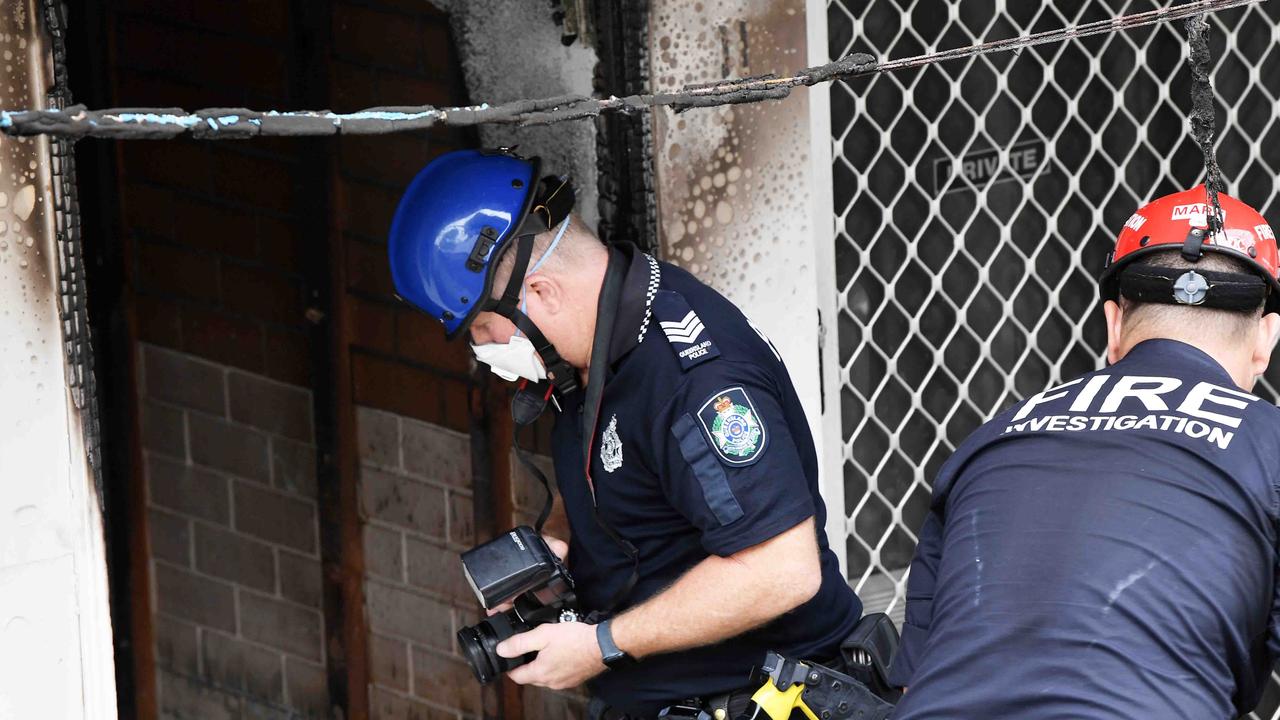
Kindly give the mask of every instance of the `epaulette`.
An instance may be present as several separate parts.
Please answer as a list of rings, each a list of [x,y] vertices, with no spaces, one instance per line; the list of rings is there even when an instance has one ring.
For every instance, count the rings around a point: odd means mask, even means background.
[[[681,364],[683,370],[687,371],[701,363],[717,358],[720,354],[707,328],[682,295],[673,291],[663,290],[658,292],[654,298],[652,306],[653,315]]]

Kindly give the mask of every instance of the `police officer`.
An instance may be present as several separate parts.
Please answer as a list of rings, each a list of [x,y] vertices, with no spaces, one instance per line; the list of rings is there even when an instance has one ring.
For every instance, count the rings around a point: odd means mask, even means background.
[[[1234,198],[1220,195],[1225,224],[1219,228],[1203,186],[1156,200],[1128,219],[1101,279],[1110,366],[1033,396],[1008,410],[973,433],[941,469],[910,573],[903,640],[890,680],[909,687],[894,718],[1235,718],[1256,706],[1280,646],[1277,634],[1277,524],[1280,520],[1280,410],[1248,392],[1266,367],[1280,327],[1276,242],[1271,228],[1257,212]]]
[[[595,714],[605,717],[653,717],[665,706],[746,689],[768,650],[819,661],[838,656],[840,644],[860,618],[861,604],[845,582],[823,531],[826,511],[818,491],[816,452],[799,399],[777,352],[738,307],[687,273],[626,245],[606,247],[572,213],[572,191],[562,179],[539,180],[539,164],[505,151],[458,151],[433,160],[409,186],[394,220],[389,249],[395,286],[404,299],[443,322],[451,339],[469,331],[476,357],[505,379],[539,384],[536,401],[549,396],[556,411],[552,442],[556,479],[571,531],[567,559],[582,608],[605,620],[593,626],[572,621],[542,625],[499,644],[497,652],[509,658],[536,651],[537,659],[508,673],[518,683],[565,689],[590,680]]]

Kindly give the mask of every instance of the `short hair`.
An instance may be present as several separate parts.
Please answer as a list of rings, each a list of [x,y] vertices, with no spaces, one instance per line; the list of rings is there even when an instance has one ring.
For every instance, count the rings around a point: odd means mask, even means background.
[[[575,213],[570,215],[570,224],[560,242],[538,270],[551,275],[558,275],[577,268],[593,251],[603,249],[603,244],[586,225],[580,216]],[[497,298],[503,294],[516,260],[516,243],[513,239],[508,244],[493,270],[492,297]],[[547,252],[560,228],[559,223],[551,229],[536,235],[526,270],[526,274]]]
[[[1238,339],[1248,334],[1256,325],[1257,320],[1262,316],[1265,300],[1253,309],[1235,310],[1198,306],[1134,301],[1121,295],[1117,300],[1125,315],[1125,328],[1142,328],[1151,336],[1177,328],[1181,330],[1178,334],[1185,335],[1185,328],[1195,328],[1209,337],[1230,340]],[[1156,252],[1134,261],[1134,265],[1138,264],[1180,270],[1205,270],[1258,275],[1257,271],[1244,261],[1219,252],[1204,252],[1198,262],[1188,262],[1175,247],[1167,251]]]

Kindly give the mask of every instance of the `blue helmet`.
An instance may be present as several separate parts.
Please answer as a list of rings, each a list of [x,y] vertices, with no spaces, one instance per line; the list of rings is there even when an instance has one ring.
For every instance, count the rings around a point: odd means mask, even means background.
[[[503,152],[464,150],[440,155],[420,171],[401,198],[391,226],[388,251],[394,285],[401,298],[443,322],[449,339],[464,331],[490,295],[493,266],[527,216],[536,191],[538,163]]]
[[[573,208],[574,193],[566,178],[538,178],[541,163],[537,158],[525,159],[506,149],[453,151],[435,159],[419,172],[400,199],[391,227],[388,250],[391,272],[396,291],[403,300],[443,322],[449,340],[465,331],[479,311],[493,311],[512,320],[533,341],[548,368],[559,366],[556,374],[567,389],[572,374],[546,338],[517,306],[535,235],[561,222]],[[516,260],[509,283],[498,300],[491,297],[494,271],[501,256],[514,247]]]

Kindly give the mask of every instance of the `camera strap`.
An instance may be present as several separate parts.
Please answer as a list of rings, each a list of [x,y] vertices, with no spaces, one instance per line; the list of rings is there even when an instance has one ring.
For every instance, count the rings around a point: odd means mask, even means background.
[[[591,457],[608,368],[611,343],[623,281],[626,271],[625,257],[620,250],[610,247],[609,260],[601,290],[584,402],[582,432],[584,472],[591,495],[593,515],[597,524],[631,561],[630,575],[626,581],[610,599],[603,612],[609,613],[628,596],[638,580],[638,550],[615,530],[599,513],[597,495],[591,475]]]
[[[553,508],[554,497],[547,477],[519,444],[519,433],[520,429],[533,423],[543,412],[554,391],[554,386],[550,383],[540,383],[530,386],[527,381],[521,381],[512,401],[513,434],[512,445],[518,459],[528,472],[536,478],[544,488],[545,498],[543,506],[534,526],[535,531],[540,534]]]

